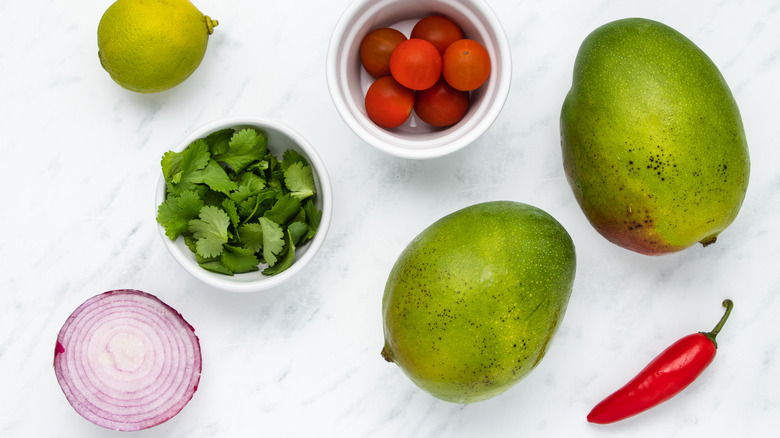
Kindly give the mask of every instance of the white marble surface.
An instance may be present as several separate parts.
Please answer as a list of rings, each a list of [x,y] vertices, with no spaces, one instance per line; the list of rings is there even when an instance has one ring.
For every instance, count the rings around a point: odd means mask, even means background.
[[[183,313],[201,338],[204,364],[201,386],[190,404],[170,422],[129,436],[160,437],[617,437],[689,437],[776,436],[780,424],[779,233],[780,154],[777,103],[780,99],[780,1],[488,0],[502,21],[512,47],[514,72],[510,95],[498,120],[478,141],[450,157],[420,162],[390,157],[362,143],[341,121],[330,100],[325,81],[325,56],[330,32],[349,0],[278,2],[196,0],[197,7],[220,21],[202,65],[182,86],[157,95],[137,95],[117,87],[98,64],[96,26],[110,0],[77,2],[1,0],[5,36],[0,44],[0,189],[3,199],[0,259],[0,437],[108,437],[121,435],[87,423],[68,405],[53,375],[52,358],[56,334],[67,316],[88,297],[113,288],[137,288],[153,293]],[[578,46],[589,31],[610,20],[637,15],[666,22],[691,38],[719,65],[740,105],[753,159],[750,186],[740,215],[714,246],[654,258],[631,253],[606,242],[587,224],[564,178],[559,148],[558,117]],[[570,306],[548,355],[531,375],[500,397],[473,405],[453,405],[433,398],[415,387],[398,368],[382,361],[381,296],[388,271],[407,241],[436,219],[466,205],[500,198],[538,205],[552,214],[571,232],[578,249],[578,271]],[[166,251],[156,230],[154,196],[161,156],[193,128],[222,116],[247,114],[273,118],[295,127],[319,149],[334,181],[335,211],[330,232],[319,256],[300,278],[288,285],[259,294],[228,294],[203,286],[183,271]],[[587,424],[584,416],[597,401],[627,380],[665,347],[686,334],[711,329],[722,314],[721,299],[733,298],[736,308],[720,337],[719,355],[701,378],[675,399],[634,419],[606,427]]]

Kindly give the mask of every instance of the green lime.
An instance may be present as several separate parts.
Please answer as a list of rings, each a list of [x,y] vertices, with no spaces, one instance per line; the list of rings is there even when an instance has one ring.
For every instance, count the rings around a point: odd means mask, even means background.
[[[98,25],[98,55],[102,66],[118,84],[127,89],[141,93],[152,93],[167,90],[179,84],[192,74],[200,64],[205,54],[209,36],[218,22],[204,15],[188,0],[118,0],[105,11]]]

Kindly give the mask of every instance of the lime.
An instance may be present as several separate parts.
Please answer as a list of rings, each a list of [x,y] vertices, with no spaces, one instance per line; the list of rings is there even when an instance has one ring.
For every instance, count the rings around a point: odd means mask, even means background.
[[[169,89],[182,82],[193,73],[200,64],[205,54],[209,36],[218,22],[204,15],[188,0],[118,0],[105,11],[98,25],[98,54],[101,64],[115,82],[127,89],[141,93],[153,93]]]

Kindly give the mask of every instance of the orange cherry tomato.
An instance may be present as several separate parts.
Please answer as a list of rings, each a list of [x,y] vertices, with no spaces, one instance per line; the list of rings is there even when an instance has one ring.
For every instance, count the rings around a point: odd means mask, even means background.
[[[416,93],[414,108],[415,113],[423,122],[436,127],[445,127],[453,125],[462,119],[468,110],[470,102],[469,92],[457,90],[452,87],[441,77],[434,86]]]
[[[390,76],[384,76],[374,81],[367,91],[365,98],[365,106],[368,117],[379,126],[387,128],[393,128],[401,125],[407,120],[412,111],[415,99],[415,95],[414,91],[402,86]]]
[[[489,76],[491,68],[491,64],[489,55],[486,49],[479,43],[470,39],[461,39],[451,44],[446,50],[443,56],[443,74],[448,83],[453,87],[459,90],[465,91],[469,91],[477,89],[486,81]]]
[[[393,78],[405,87],[415,90],[423,90],[434,85],[442,73],[442,56],[432,43],[418,38],[411,38],[399,44],[393,52],[390,58],[390,70]]]
[[[464,38],[464,34],[458,25],[448,18],[438,15],[433,15],[424,18],[417,22],[413,28],[410,35],[411,38],[419,38],[430,42],[443,54],[448,46],[456,41]]]
[[[396,29],[384,27],[372,30],[362,39],[360,47],[360,54],[362,65],[370,75],[376,78],[388,75],[390,74],[389,60],[392,53],[396,46],[407,39],[405,35]]]

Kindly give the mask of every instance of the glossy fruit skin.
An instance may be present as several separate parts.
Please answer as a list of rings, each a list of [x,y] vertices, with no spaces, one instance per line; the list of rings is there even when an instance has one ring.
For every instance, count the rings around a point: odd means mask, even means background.
[[[640,413],[670,399],[691,384],[710,364],[715,359],[716,345],[701,333],[696,333],[680,339],[665,350],[652,361],[635,377],[624,386],[594,407],[587,418],[590,423],[605,424],[613,423]]]
[[[99,21],[97,31],[98,55],[101,65],[115,82],[124,88],[139,93],[155,93],[170,89],[187,79],[199,66],[205,54],[209,37],[218,23],[200,12],[189,0],[174,0],[141,2],[134,0],[117,0],[108,7]]]
[[[390,59],[390,68],[392,76],[402,85],[413,90],[424,90],[434,85],[442,73],[442,57],[434,45],[427,41],[420,39],[413,38],[400,43],[393,52]]]
[[[415,384],[435,397],[454,403],[471,403],[488,399],[504,392],[526,376],[542,359],[565,312],[572,289],[576,265],[574,245],[566,230],[546,212],[530,205],[508,201],[491,201],[467,207],[441,218],[414,238],[399,256],[388,277],[382,303],[385,343],[382,356],[398,365]]]
[[[469,92],[457,90],[452,87],[441,77],[434,86],[416,93],[414,108],[416,115],[424,122],[432,126],[439,127],[445,127],[453,125],[460,121],[467,112],[469,108],[470,100]]]
[[[368,116],[373,122],[382,127],[389,128],[394,128],[399,126],[407,120],[413,109],[415,98],[414,91],[402,86],[390,76],[384,76],[374,81],[367,91],[365,98],[365,106]]]
[[[390,57],[393,51],[399,44],[407,39],[405,35],[396,29],[384,27],[373,30],[366,35],[361,42],[360,49],[361,62],[366,71],[375,78],[390,75],[390,68],[389,63]]]
[[[417,22],[410,33],[410,37],[422,39],[430,42],[443,54],[448,46],[456,41],[464,38],[464,34],[458,25],[448,18],[440,15],[432,15],[424,18]]]
[[[617,245],[643,254],[658,255],[679,251],[698,243],[709,244],[736,218],[746,193],[750,169],[748,147],[738,107],[724,79],[712,61],[690,40],[672,28],[654,21],[636,18],[614,21],[596,29],[582,43],[575,62],[572,86],[564,101],[561,114],[561,141],[564,168],[575,197],[589,221],[600,234]]]
[[[477,89],[488,79],[491,69],[491,63],[489,54],[485,48],[479,42],[469,39],[461,39],[451,44],[446,50],[443,55],[443,74],[448,83],[456,89],[464,91],[471,91]]]
[[[700,332],[683,337],[670,346],[649,363],[643,370],[622,387],[595,406],[587,416],[587,420],[592,423],[607,424],[616,422],[638,414],[672,398],[691,384],[714,360],[717,349],[716,337],[723,327],[733,308],[733,300],[727,299],[722,302],[726,312],[713,330],[709,332]]]

